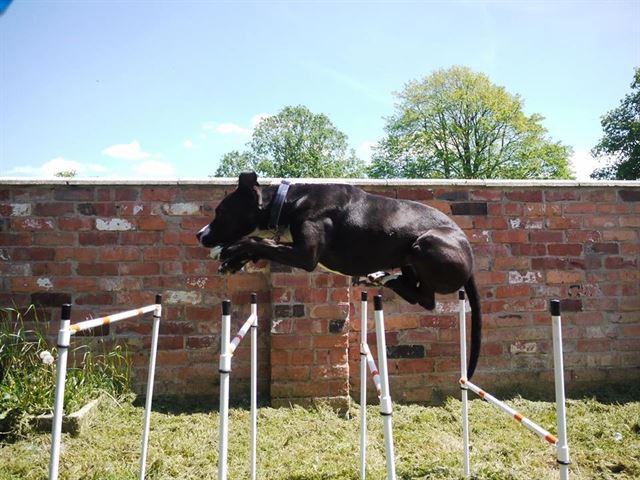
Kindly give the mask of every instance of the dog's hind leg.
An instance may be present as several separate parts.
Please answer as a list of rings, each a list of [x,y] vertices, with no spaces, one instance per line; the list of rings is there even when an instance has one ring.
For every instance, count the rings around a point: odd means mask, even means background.
[[[420,283],[413,266],[402,266],[402,275],[390,275],[386,278],[380,279],[380,283],[384,286],[392,290],[406,301],[412,304],[418,304],[431,311],[435,306],[435,293],[427,288],[426,285]]]

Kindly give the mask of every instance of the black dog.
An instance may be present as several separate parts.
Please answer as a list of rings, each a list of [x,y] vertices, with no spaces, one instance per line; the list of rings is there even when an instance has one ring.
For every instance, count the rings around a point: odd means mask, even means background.
[[[449,294],[463,287],[467,293],[472,311],[472,332],[468,377],[473,375],[479,357],[481,338],[481,320],[480,301],[473,275],[473,257],[471,247],[464,233],[452,220],[438,210],[414,201],[397,200],[367,193],[354,186],[346,184],[289,184],[285,181],[278,187],[260,187],[254,172],[240,174],[238,188],[225,197],[215,210],[215,219],[196,235],[203,246],[214,249],[223,261],[219,271],[231,274],[241,269],[247,262],[265,259],[310,271],[319,265],[329,270],[356,277],[367,276],[369,282],[390,288],[407,301],[431,310],[435,307],[435,293]],[[380,271],[401,268],[401,274],[391,275]]]

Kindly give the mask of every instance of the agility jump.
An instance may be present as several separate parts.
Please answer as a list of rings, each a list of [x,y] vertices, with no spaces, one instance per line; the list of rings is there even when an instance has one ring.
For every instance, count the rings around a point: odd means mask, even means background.
[[[56,384],[52,430],[51,454],[49,468],[49,480],[57,480],[59,471],[63,409],[67,367],[68,353],[71,336],[86,330],[143,315],[154,311],[153,318],[152,339],[148,372],[140,466],[139,479],[144,480],[145,475],[152,400],[159,329],[162,307],[162,295],[156,295],[155,304],[73,324],[70,323],[71,311],[71,304],[62,305],[61,325],[57,339],[58,353],[56,380]]]
[[[468,411],[468,390],[472,391],[481,398],[499,409],[548,442],[556,447],[557,459],[559,466],[561,480],[568,480],[570,463],[569,450],[567,439],[563,357],[560,306],[559,300],[552,300],[550,304],[552,323],[556,409],[558,437],[554,436],[546,430],[468,380],[466,369],[466,329],[465,306],[465,291],[459,290],[459,306],[461,377],[459,382],[461,386],[463,430],[463,466],[465,478],[471,478],[470,459]]]
[[[232,339],[230,338],[231,310],[231,300],[223,300],[222,305],[222,319],[221,342],[219,371],[220,375],[220,411],[218,476],[218,480],[227,480],[228,466],[229,398],[229,387],[231,368],[231,362],[233,354],[250,329],[251,333],[250,407],[251,423],[250,458],[250,480],[256,480],[257,420],[257,330],[258,326],[257,307],[257,294],[251,293],[251,314],[244,323],[236,336]]]
[[[367,404],[367,367],[370,371],[380,402],[380,413],[383,418],[387,474],[387,480],[396,480],[395,461],[392,427],[392,405],[389,386],[388,375],[384,317],[382,306],[382,296],[377,294],[374,298],[374,307],[377,348],[380,368],[379,372],[367,342],[367,292],[361,292],[361,332],[360,353],[361,357],[360,372],[360,479],[365,480],[366,473],[367,422],[366,418]]]

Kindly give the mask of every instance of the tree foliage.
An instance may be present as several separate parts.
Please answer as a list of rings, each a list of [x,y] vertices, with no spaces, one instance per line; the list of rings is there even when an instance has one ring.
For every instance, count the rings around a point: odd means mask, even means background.
[[[386,120],[386,137],[379,143],[368,173],[376,178],[404,177],[409,178],[571,178],[569,163],[570,148],[548,138],[546,129],[542,125],[543,117],[536,114],[528,116],[523,113],[523,101],[519,96],[508,93],[504,88],[492,84],[488,77],[465,68],[456,66],[445,70],[440,70],[423,79],[409,82],[397,96],[399,100],[394,114]]]
[[[608,112],[601,120],[604,135],[597,145],[592,149],[592,155],[596,157],[609,157],[608,164],[595,170],[591,175],[592,178],[600,179],[631,180],[640,179],[640,68],[636,68],[633,81],[631,85],[632,92],[625,96],[618,107]]]
[[[364,175],[364,163],[356,157],[354,150],[348,146],[347,136],[336,128],[326,115],[313,113],[304,106],[287,106],[276,115],[266,118],[257,125],[248,144],[249,151],[242,153],[236,151],[226,154],[222,159],[220,166],[216,172],[216,176],[235,176],[244,170],[254,170],[260,175],[270,177],[334,177],[356,177]]]

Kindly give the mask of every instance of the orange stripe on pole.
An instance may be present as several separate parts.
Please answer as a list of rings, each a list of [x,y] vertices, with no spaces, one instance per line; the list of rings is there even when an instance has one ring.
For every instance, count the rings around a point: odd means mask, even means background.
[[[521,414],[517,413],[514,416],[515,420],[518,420],[516,421],[521,422],[523,418],[523,416]]]
[[[486,394],[483,390],[479,390],[479,391],[478,395],[482,398],[484,398]]]
[[[554,435],[548,434],[550,435],[545,436],[545,440],[551,444],[555,445],[558,441],[556,437]]]

